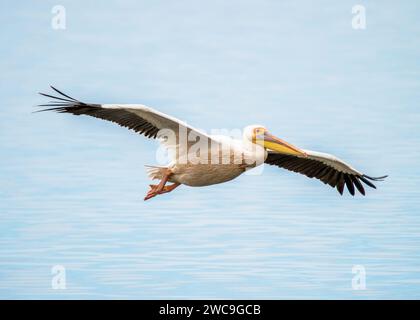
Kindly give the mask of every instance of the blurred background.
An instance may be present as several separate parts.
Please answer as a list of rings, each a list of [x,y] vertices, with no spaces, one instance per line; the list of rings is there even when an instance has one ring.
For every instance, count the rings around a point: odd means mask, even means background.
[[[419,169],[420,77],[419,6],[417,1],[212,1],[63,1],[1,1],[0,98],[0,297],[5,299],[188,298],[228,298],[269,299],[320,298],[325,299],[420,298],[420,212]],[[181,187],[172,193],[143,203],[149,182],[143,164],[155,164],[156,143],[115,125],[98,119],[50,113],[31,113],[45,100],[36,93],[48,91],[51,84],[81,101],[104,103],[142,103],[179,118],[201,129],[237,129],[256,122],[265,125],[271,132],[300,147],[334,154],[371,176],[390,174],[386,181],[367,191],[367,197],[343,195],[318,181],[273,167],[266,167],[261,176],[244,175],[231,182],[204,188]],[[365,28],[355,28],[353,6],[362,4],[366,20]],[[359,275],[365,276],[365,286],[355,286]]]

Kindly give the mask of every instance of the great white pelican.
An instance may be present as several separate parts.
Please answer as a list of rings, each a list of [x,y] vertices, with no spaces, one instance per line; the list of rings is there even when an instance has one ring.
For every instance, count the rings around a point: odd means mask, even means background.
[[[87,115],[117,123],[149,138],[158,139],[170,152],[171,162],[165,166],[147,166],[148,173],[150,178],[160,180],[158,184],[152,184],[144,200],[166,193],[170,192],[182,184],[195,187],[211,185],[229,181],[237,177],[246,171],[264,163],[296,172],[305,175],[310,178],[316,178],[336,189],[342,196],[345,185],[351,195],[355,195],[356,188],[363,196],[365,193],[363,183],[372,188],[376,188],[372,181],[380,181],[387,177],[371,177],[362,173],[343,161],[330,154],[301,149],[269,133],[265,127],[260,125],[251,125],[244,128],[242,139],[234,139],[228,136],[210,135],[192,127],[182,121],[146,106],[139,104],[102,104],[84,103],[69,96],[51,86],[56,95],[39,93],[54,100],[49,103],[40,105],[49,108],[38,111],[55,111],[61,113],[70,113],[76,115]]]

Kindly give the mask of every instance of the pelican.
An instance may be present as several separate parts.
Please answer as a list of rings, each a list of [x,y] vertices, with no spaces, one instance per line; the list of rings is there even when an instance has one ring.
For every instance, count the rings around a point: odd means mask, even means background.
[[[310,178],[315,178],[337,189],[342,196],[345,185],[353,197],[356,189],[365,196],[364,184],[372,188],[376,188],[372,181],[381,181],[388,176],[372,177],[362,173],[338,158],[330,154],[301,149],[273,135],[263,125],[251,125],[244,128],[242,139],[234,139],[228,136],[210,135],[192,127],[186,123],[163,113],[141,104],[107,104],[85,103],[75,99],[51,86],[55,93],[49,94],[39,93],[44,96],[54,100],[38,106],[48,108],[36,111],[55,111],[61,113],[70,113],[76,115],[86,115],[110,121],[132,130],[148,138],[158,139],[168,150],[170,155],[170,163],[165,166],[146,166],[148,174],[151,179],[160,180],[159,184],[151,184],[144,201],[159,195],[171,192],[180,185],[195,187],[207,186],[230,181],[243,173],[264,163],[302,174]],[[202,148],[197,148],[198,140]]]

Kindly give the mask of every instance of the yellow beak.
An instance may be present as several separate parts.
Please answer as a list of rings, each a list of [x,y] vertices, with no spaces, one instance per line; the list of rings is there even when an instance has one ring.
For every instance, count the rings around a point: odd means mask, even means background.
[[[307,157],[307,154],[303,151],[296,147],[288,143],[287,142],[276,137],[267,132],[266,132],[262,135],[257,135],[256,138],[256,143],[257,143],[263,146],[267,149],[269,149],[284,154],[299,156]]]

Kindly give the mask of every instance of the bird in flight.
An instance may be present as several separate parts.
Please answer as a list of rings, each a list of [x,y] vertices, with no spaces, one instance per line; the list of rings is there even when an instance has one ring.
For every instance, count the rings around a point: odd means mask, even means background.
[[[181,185],[196,187],[206,186],[230,181],[243,173],[264,163],[302,174],[310,178],[315,178],[337,189],[342,196],[345,185],[351,195],[355,195],[356,189],[365,196],[364,184],[375,189],[374,181],[381,181],[388,176],[372,177],[364,174],[332,155],[324,153],[301,149],[273,135],[263,125],[251,125],[244,128],[242,139],[235,139],[229,136],[207,134],[190,126],[186,123],[149,107],[139,104],[106,104],[86,103],[75,99],[51,86],[53,94],[39,93],[54,100],[38,106],[48,108],[37,111],[55,111],[61,113],[70,113],[76,115],[86,115],[110,121],[132,130],[148,138],[157,139],[169,150],[170,162],[167,166],[147,166],[148,175],[152,179],[160,180],[159,184],[152,184],[144,200],[150,199],[156,196],[170,192]]]

